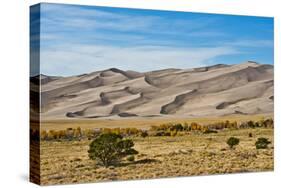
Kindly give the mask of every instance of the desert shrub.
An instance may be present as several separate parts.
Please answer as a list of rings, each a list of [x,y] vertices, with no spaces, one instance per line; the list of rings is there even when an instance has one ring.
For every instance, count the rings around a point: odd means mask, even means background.
[[[258,121],[259,125],[259,127],[264,127],[264,123],[265,121],[266,120],[262,119]]]
[[[191,131],[191,125],[190,127],[188,123],[184,123],[183,129],[186,131]]]
[[[138,134],[140,130],[136,128],[131,128],[130,131],[130,135],[137,135]]]
[[[269,139],[261,137],[259,138],[258,139],[255,144],[257,150],[258,149],[264,149],[268,148],[268,144],[272,143],[271,142],[267,140]]]
[[[231,127],[235,129],[238,129],[238,125],[237,121],[235,121],[231,123]]]
[[[248,127],[253,128],[255,128],[255,123],[253,121],[249,121],[247,122],[248,126]]]
[[[248,128],[248,126],[247,122],[241,122],[240,124],[240,128]]]
[[[165,133],[167,132],[163,131],[156,131],[154,135],[155,136],[165,136]]]
[[[79,138],[77,137],[82,137],[82,131],[80,127],[78,127],[78,128],[74,130],[74,137]]]
[[[253,137],[252,133],[248,133],[250,134],[247,136],[252,137]]]
[[[173,127],[170,127],[170,130],[172,131],[176,130],[174,131],[183,131],[184,128],[183,127],[180,123],[176,124],[171,126]]]
[[[135,156],[134,155],[130,155],[127,157],[127,161],[131,161],[129,162],[135,161]]]
[[[226,120],[224,123],[225,128],[231,128],[231,124],[229,120]]]
[[[170,134],[171,131],[167,131],[169,130],[165,131],[151,131],[150,134],[152,136],[171,136],[171,132]]]
[[[95,160],[96,160],[106,167],[111,166],[109,165],[114,165],[119,162],[122,158],[128,155],[133,155],[139,153],[134,149],[133,148],[134,144],[132,140],[128,139],[124,139],[121,135],[113,133],[107,133],[101,135],[92,141],[89,146],[88,154],[90,159]]]
[[[264,122],[264,127],[270,128],[269,127],[273,128],[274,126],[274,122],[272,118],[268,119],[267,118]]]
[[[199,129],[199,125],[195,122],[192,122],[191,125],[191,130],[198,130]]]
[[[61,139],[65,138],[66,136],[65,130],[59,130],[58,133],[58,138]]]
[[[158,130],[162,130],[165,131],[169,129],[169,128],[173,126],[171,123],[167,123],[169,124],[160,124],[162,125],[158,126]]]
[[[66,136],[69,140],[73,139],[74,135],[74,129],[72,128],[67,128],[66,131]]]
[[[198,131],[202,131],[203,126],[199,124],[198,123],[197,129]]]
[[[144,138],[148,136],[148,135],[147,131],[142,131],[140,134],[140,136]]]
[[[210,129],[208,125],[204,125],[206,126],[202,126],[201,130],[204,134],[204,132]]]
[[[261,127],[260,123],[259,122],[255,122],[254,125],[256,127]]]
[[[230,137],[227,141],[227,143],[231,149],[235,146],[239,144],[240,140],[238,138],[234,137]]]
[[[176,136],[177,135],[177,131],[175,130],[171,131],[170,132],[170,136]]]
[[[171,136],[171,131],[166,131],[165,133],[164,131],[164,136]]]
[[[217,133],[218,133],[218,131],[210,129],[208,129],[204,131],[203,134]]]

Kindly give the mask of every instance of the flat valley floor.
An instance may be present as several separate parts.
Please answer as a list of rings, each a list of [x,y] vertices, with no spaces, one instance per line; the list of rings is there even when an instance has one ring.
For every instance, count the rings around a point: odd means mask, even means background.
[[[246,128],[244,129],[226,129],[218,131],[218,133],[204,134],[192,131],[187,134],[174,136],[163,136],[157,137],[153,136],[149,136],[145,138],[134,136],[130,137],[135,143],[134,148],[140,153],[135,157],[135,161],[128,161],[125,159],[118,165],[107,168],[101,166],[90,160],[87,153],[91,140],[86,139],[69,141],[65,140],[55,141],[41,141],[40,145],[41,159],[41,184],[45,185],[54,184],[64,184],[122,180],[145,179],[171,177],[188,176],[218,174],[250,172],[271,171],[274,169],[274,128]],[[272,142],[267,149],[256,150],[255,143],[258,137],[266,137]],[[239,138],[241,143],[234,149],[230,149],[226,143],[226,139],[233,136]],[[53,120],[52,124],[46,124],[46,129],[57,127],[61,124],[63,128],[70,125],[60,122],[56,124]],[[258,116],[252,116],[245,119],[258,119]],[[207,119],[202,119],[198,122],[207,121]],[[89,128],[89,122],[87,122],[87,128]],[[40,127],[44,129],[44,123]],[[252,137],[248,137],[251,132]],[[210,119],[211,122],[216,119]],[[72,125],[75,126],[74,120]],[[83,123],[81,127],[83,130]]]

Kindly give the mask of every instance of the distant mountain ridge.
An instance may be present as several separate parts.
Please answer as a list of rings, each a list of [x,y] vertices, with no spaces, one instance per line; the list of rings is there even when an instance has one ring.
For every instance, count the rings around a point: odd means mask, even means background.
[[[31,78],[33,84],[39,84],[33,80],[41,80],[41,117],[47,119],[90,118],[113,117],[111,118],[140,117],[182,116],[187,117],[220,116],[234,114],[250,114],[273,113],[273,87],[274,83],[273,78],[273,65],[261,64],[251,61],[240,64],[230,65],[220,64],[206,67],[202,67],[190,69],[166,69],[141,73],[134,71],[124,71],[116,68],[112,68],[104,70],[76,76],[62,77],[56,77],[44,75]]]

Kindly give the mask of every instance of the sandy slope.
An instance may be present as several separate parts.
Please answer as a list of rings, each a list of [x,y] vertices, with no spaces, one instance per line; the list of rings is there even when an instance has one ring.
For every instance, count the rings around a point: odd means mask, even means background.
[[[232,114],[252,114],[269,113],[273,112],[273,66],[260,64],[253,62],[247,62],[242,64],[232,65],[217,65],[192,69],[168,69],[142,73],[131,71],[124,71],[114,68],[110,69],[77,76],[65,77],[55,77],[41,76],[41,102],[42,106],[41,111],[42,118],[47,119],[86,118],[111,117],[120,117],[137,116],[141,117],[162,116],[170,115],[190,117],[203,116],[220,116]]]

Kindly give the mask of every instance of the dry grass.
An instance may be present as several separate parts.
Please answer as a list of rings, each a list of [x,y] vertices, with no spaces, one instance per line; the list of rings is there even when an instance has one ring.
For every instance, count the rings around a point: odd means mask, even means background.
[[[258,128],[257,129],[224,130],[214,134],[205,134],[191,133],[188,135],[172,137],[146,137],[148,138],[132,137],[135,143],[135,147],[139,152],[134,162],[123,161],[119,166],[105,168],[100,166],[88,158],[87,152],[90,141],[86,140],[78,141],[41,141],[41,180],[43,185],[52,184],[60,184],[92,182],[102,181],[117,180],[139,179],[169,177],[197,175],[218,174],[229,173],[246,172],[269,171],[273,170],[273,145],[270,145],[268,149],[260,150],[256,150],[254,144],[258,137],[268,137],[273,143],[273,129]],[[240,143],[235,150],[229,149],[225,141],[231,136],[240,137]],[[251,132],[253,137],[247,136]]]

